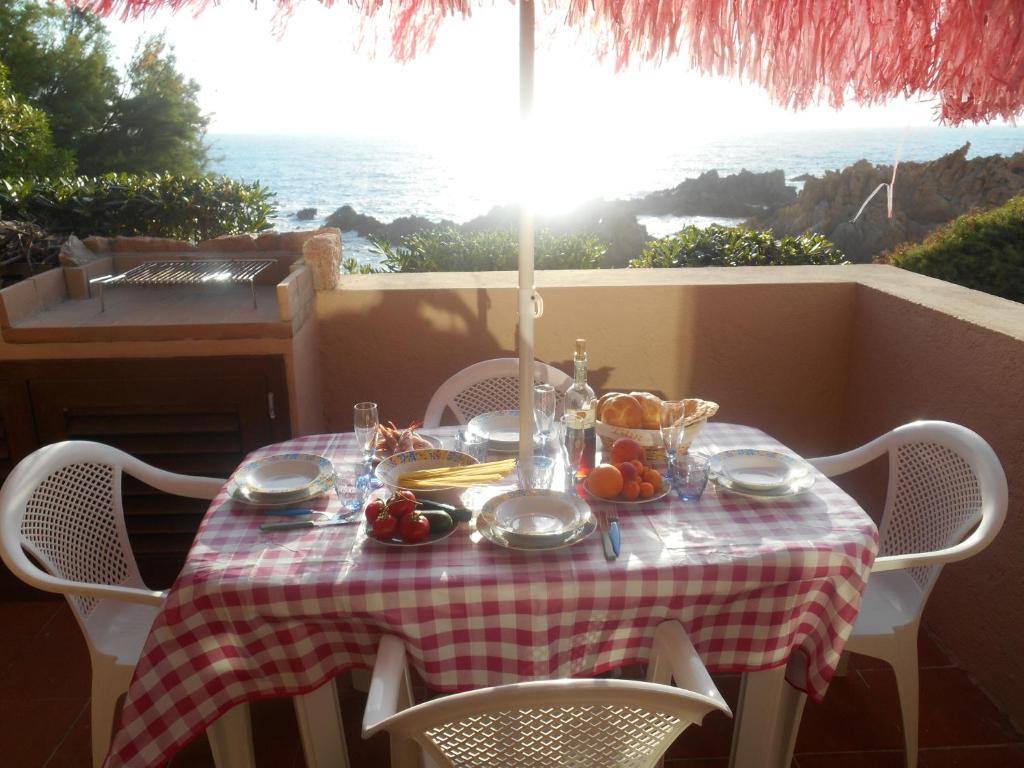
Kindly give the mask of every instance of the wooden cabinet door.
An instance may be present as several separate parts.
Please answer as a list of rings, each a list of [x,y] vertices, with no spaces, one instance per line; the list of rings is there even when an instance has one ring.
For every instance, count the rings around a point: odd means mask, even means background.
[[[290,437],[287,391],[283,360],[280,356],[176,359],[62,361],[31,364],[25,372],[37,434],[41,445],[68,439],[91,440],[115,446],[155,466],[178,473],[227,478],[248,451]],[[143,576],[154,589],[168,586],[181,568],[208,502],[165,495],[126,476],[123,490],[127,529]]]

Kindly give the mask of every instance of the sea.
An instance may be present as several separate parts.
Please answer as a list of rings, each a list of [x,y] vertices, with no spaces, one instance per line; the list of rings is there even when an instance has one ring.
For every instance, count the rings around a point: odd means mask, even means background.
[[[331,213],[344,204],[384,222],[410,215],[463,222],[486,213],[494,207],[515,202],[518,187],[516,155],[503,146],[394,138],[374,138],[321,135],[209,134],[212,171],[267,187],[273,193],[276,210],[271,223],[280,231],[320,226]],[[672,187],[712,169],[725,176],[744,170],[759,172],[782,169],[789,183],[800,190],[804,174],[819,176],[865,159],[874,164],[934,160],[970,142],[969,156],[1008,155],[1024,150],[1024,128],[1004,126],[927,127],[797,131],[667,139],[576,155],[554,149],[537,165],[541,194],[534,198],[538,214],[565,212],[591,199],[629,199]],[[734,224],[738,221],[723,217],[641,217],[651,236],[664,236],[689,225]],[[344,233],[344,254],[368,265],[381,261],[370,243],[353,233]],[[316,208],[313,220],[298,220],[296,213],[303,208]]]

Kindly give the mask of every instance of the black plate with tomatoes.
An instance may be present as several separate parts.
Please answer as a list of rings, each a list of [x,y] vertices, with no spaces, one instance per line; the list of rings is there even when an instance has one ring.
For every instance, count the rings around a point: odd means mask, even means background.
[[[364,509],[367,537],[382,544],[405,547],[429,545],[448,537],[455,531],[459,522],[466,520],[472,515],[467,510],[424,500],[417,500],[412,491],[399,491],[387,499],[376,498],[371,500]]]

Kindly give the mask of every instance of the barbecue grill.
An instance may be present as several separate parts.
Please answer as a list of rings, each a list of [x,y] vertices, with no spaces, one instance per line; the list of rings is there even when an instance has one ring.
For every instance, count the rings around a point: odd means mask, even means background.
[[[255,279],[263,270],[276,263],[274,259],[252,259],[246,260],[190,261],[159,261],[143,263],[120,274],[101,277],[90,280],[90,284],[98,285],[101,311],[105,311],[104,288],[127,285],[144,287],[165,286],[248,284],[252,295],[253,309],[257,308]]]

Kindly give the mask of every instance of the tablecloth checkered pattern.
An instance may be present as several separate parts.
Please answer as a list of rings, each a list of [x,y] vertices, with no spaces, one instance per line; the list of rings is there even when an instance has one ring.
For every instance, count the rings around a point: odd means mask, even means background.
[[[129,691],[107,766],[160,766],[238,701],[308,692],[348,667],[372,667],[379,637],[387,632],[405,640],[411,662],[431,688],[452,691],[538,678],[586,676],[646,660],[654,628],[667,618],[680,620],[711,671],[750,671],[783,665],[797,652],[801,685],[816,699],[824,694],[857,613],[879,536],[868,514],[831,481],[819,475],[811,492],[766,503],[709,489],[698,503],[683,503],[675,497],[619,511],[623,549],[618,561],[606,562],[598,534],[568,549],[533,553],[501,549],[466,529],[432,546],[403,549],[368,540],[362,524],[264,534],[265,512],[233,501],[223,492],[213,501],[181,573],[151,631]],[[708,452],[743,447],[788,451],[756,428],[714,423],[707,425],[691,450]],[[250,456],[296,451],[328,455],[348,475],[358,454],[351,435],[321,435],[296,439],[257,451]],[[318,506],[332,511],[340,505],[333,493]]]

